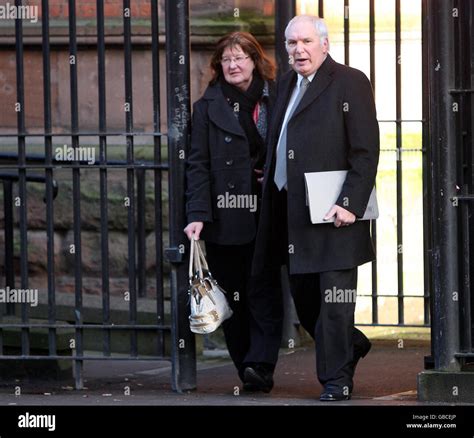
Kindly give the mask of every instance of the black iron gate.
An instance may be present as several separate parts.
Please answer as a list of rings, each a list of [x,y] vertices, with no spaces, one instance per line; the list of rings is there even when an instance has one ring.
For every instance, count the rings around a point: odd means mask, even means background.
[[[474,360],[474,323],[473,318],[474,306],[472,280],[474,273],[474,217],[473,213],[474,187],[473,139],[474,123],[474,102],[472,98],[474,79],[474,2],[457,0],[431,0],[426,2],[429,37],[429,51],[428,55],[430,92],[429,119],[430,145],[431,207],[432,249],[430,254],[433,271],[432,338],[432,359],[426,363],[427,370],[418,375],[418,398],[424,401],[467,403],[473,403],[474,380],[472,373],[472,364]]]
[[[47,247],[47,321],[39,323],[30,321],[28,304],[5,306],[5,315],[16,316],[18,321],[0,321],[0,360],[60,360],[66,357],[57,353],[57,334],[64,330],[73,330],[73,350],[66,358],[74,361],[76,388],[82,388],[82,368],[85,360],[172,360],[172,387],[179,391],[195,387],[196,376],[194,338],[188,330],[186,281],[183,189],[185,153],[189,132],[190,99],[189,0],[169,0],[165,2],[167,106],[168,133],[160,132],[160,78],[159,1],[151,0],[149,49],[151,56],[153,130],[149,132],[135,130],[134,123],[131,0],[123,0],[123,16],[120,46],[123,50],[124,106],[125,130],[117,132],[108,128],[106,90],[107,80],[104,0],[96,0],[96,39],[88,42],[97,47],[98,113],[98,129],[92,133],[81,130],[79,113],[78,58],[76,0],[69,0],[68,33],[70,117],[69,132],[53,133],[51,87],[49,1],[41,0],[42,30],[41,35],[43,107],[43,132],[28,132],[25,121],[24,52],[24,32],[22,20],[15,20],[16,94],[15,108],[17,120],[16,132],[0,133],[0,140],[16,141],[16,151],[0,152],[0,180],[3,184],[5,240],[5,286],[14,289],[18,284],[21,290],[29,289],[28,242],[28,203],[27,188],[30,181],[44,183],[45,190]],[[402,89],[400,64],[401,36],[401,1],[394,0],[395,32],[395,55],[392,68],[396,71],[396,117],[379,123],[395,125],[396,147],[385,151],[396,156],[397,248],[403,245],[403,158],[405,153],[416,152],[423,155],[423,180],[424,252],[424,294],[411,296],[404,289],[404,267],[403,252],[397,252],[397,324],[380,324],[378,312],[380,299],[395,297],[378,290],[376,261],[372,265],[372,291],[368,296],[372,304],[372,325],[406,325],[404,312],[405,298],[423,299],[424,309],[423,326],[430,325],[431,255],[430,189],[428,130],[428,53],[427,0],[421,0],[423,31],[423,117],[419,120],[402,120]],[[113,170],[122,170],[125,174],[128,240],[128,323],[115,324],[111,318],[109,248],[108,177]],[[88,323],[83,316],[83,276],[81,187],[84,171],[91,168],[97,171],[100,200],[101,319],[99,323]],[[60,324],[56,309],[54,199],[60,186],[55,179],[56,172],[67,169],[72,178],[74,269],[74,320]],[[154,323],[140,324],[137,311],[139,301],[147,287],[145,218],[146,182],[153,177],[156,270],[154,275],[156,307]],[[80,159],[60,161],[52,154],[55,137],[69,137],[73,151],[80,149],[85,138],[97,138],[99,157],[91,166]],[[281,68],[286,64],[282,39],[284,27],[295,11],[294,1],[276,0],[275,5],[277,45],[277,57]],[[368,0],[370,68],[370,79],[375,85],[375,62],[376,40],[375,0]],[[423,128],[422,145],[415,150],[403,149],[402,130],[405,123],[420,123]],[[461,202],[463,241],[470,249],[467,231],[472,226],[467,205],[473,187],[466,183],[458,197]],[[99,330],[103,339],[103,348],[99,355],[87,355],[84,350],[84,333],[89,330]],[[114,331],[128,331],[130,346],[128,354],[118,358],[112,352],[111,341]],[[31,354],[30,334],[39,329],[47,329],[48,345],[46,355]],[[349,65],[350,53],[350,0],[343,0],[344,60]],[[138,348],[138,332],[155,332],[155,354],[141,357]],[[6,330],[19,330],[21,342],[18,351],[12,354],[2,345]],[[125,138],[126,156],[124,160],[110,159],[108,155],[113,137]],[[151,161],[136,156],[136,139],[148,137],[155,153]],[[458,95],[464,108],[472,105],[466,78],[452,93]],[[44,151],[41,155],[27,154],[27,141],[33,138],[43,141]],[[470,314],[465,310],[464,354],[470,354]],[[164,208],[169,212],[169,239],[164,234]],[[324,17],[325,1],[318,0],[319,15]],[[18,266],[15,266],[14,249],[17,242],[19,246]],[[463,293],[466,309],[470,309],[469,294]],[[169,277],[163,272],[166,259],[170,266]],[[167,301],[170,305],[169,321],[165,321]],[[473,161],[466,148],[463,160]],[[464,179],[473,170],[463,167]],[[18,221],[18,237],[14,238],[15,222]],[[168,204],[162,199],[167,190],[169,194]],[[169,278],[169,297],[164,284]],[[463,263],[472,267],[472,262],[472,257]],[[19,272],[19,282],[15,281],[14,271]],[[467,274],[464,285],[469,289],[469,278]],[[460,50],[467,51],[473,47],[464,45]],[[373,233],[376,242],[377,230],[374,222]],[[15,6],[22,6],[22,0],[15,0]],[[162,180],[162,173],[168,174],[168,180]]]
[[[185,250],[183,195],[184,150],[187,142],[190,116],[189,73],[189,6],[187,0],[166,0],[165,17],[166,29],[168,134],[160,132],[159,0],[151,0],[150,32],[152,64],[153,132],[135,131],[134,126],[134,105],[132,71],[132,17],[130,0],[123,0],[122,43],[124,58],[124,100],[125,131],[113,132],[107,128],[106,87],[106,53],[104,0],[96,0],[96,37],[97,55],[98,105],[98,131],[86,133],[79,124],[79,108],[77,23],[76,12],[78,5],[75,0],[68,0],[68,19],[70,132],[53,133],[51,82],[50,5],[48,0],[41,0],[41,24],[43,111],[44,115],[43,132],[29,133],[25,125],[24,48],[24,32],[22,19],[15,19],[16,75],[16,92],[17,132],[0,135],[0,139],[17,141],[16,153],[0,151],[0,177],[4,190],[5,262],[5,290],[23,293],[26,298],[30,291],[28,257],[28,206],[27,185],[29,181],[45,182],[47,250],[47,319],[40,322],[30,320],[28,301],[15,305],[9,304],[1,311],[0,319],[0,360],[73,360],[76,389],[83,388],[83,362],[89,360],[172,360],[172,389],[179,391],[194,388],[196,379],[194,339],[188,328],[185,266],[183,262]],[[128,239],[128,286],[125,292],[128,303],[128,323],[115,323],[111,320],[109,254],[108,174],[119,169],[126,173],[126,196]],[[88,324],[83,317],[83,276],[81,188],[85,169],[94,169],[99,175],[100,212],[101,322]],[[74,256],[74,320],[67,323],[57,321],[56,306],[54,199],[59,188],[54,175],[59,170],[70,170],[72,178],[73,238],[71,252]],[[147,289],[145,233],[145,194],[146,178],[154,177],[154,211],[156,259],[154,323],[141,324],[137,318],[137,302]],[[53,153],[53,140],[59,137],[69,137],[73,152],[79,151],[85,137],[98,139],[99,159],[87,163],[75,152],[72,160],[61,160]],[[103,337],[103,350],[94,355],[84,351],[84,335],[86,330],[97,330]],[[111,352],[111,338],[116,330],[129,333],[129,352],[119,357]],[[154,354],[143,356],[139,354],[137,334],[142,331],[156,332]],[[135,156],[135,141],[138,136],[150,138],[154,149],[153,161],[140,159]],[[47,352],[40,354],[31,352],[30,335],[40,329],[47,330]],[[125,138],[126,160],[107,159],[112,137]],[[69,354],[58,354],[57,337],[64,330],[72,331]],[[4,335],[11,330],[21,332],[21,341],[16,350],[4,348]],[[44,154],[27,154],[27,141],[33,137],[44,141]],[[19,222],[19,267],[14,267],[14,223]],[[164,240],[163,229],[163,208],[169,209],[169,243]],[[169,297],[165,297],[164,252],[169,262]],[[168,204],[163,203],[162,172],[167,172]],[[167,138],[167,160],[162,158],[162,137]],[[169,299],[171,316],[165,321],[165,302]],[[14,196],[13,184],[18,184],[18,196]],[[20,273],[19,286],[15,278],[15,269]],[[15,0],[15,7],[22,7],[22,0]],[[5,322],[5,314],[14,317]]]
[[[432,179],[432,207],[433,247],[432,256],[434,287],[434,313],[432,337],[434,348],[434,365],[437,370],[457,370],[474,358],[473,329],[473,310],[472,283],[474,264],[473,228],[474,224],[472,205],[474,180],[473,153],[474,103],[472,98],[474,78],[474,1],[451,0],[447,2],[438,1],[428,2],[430,34],[430,125],[431,145],[430,168]]]

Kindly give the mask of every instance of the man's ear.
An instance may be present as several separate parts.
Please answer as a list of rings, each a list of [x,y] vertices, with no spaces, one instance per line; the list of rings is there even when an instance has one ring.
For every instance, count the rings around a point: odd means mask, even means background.
[[[325,54],[329,51],[329,40],[326,36],[326,39],[325,37],[322,43],[323,49],[323,50]]]

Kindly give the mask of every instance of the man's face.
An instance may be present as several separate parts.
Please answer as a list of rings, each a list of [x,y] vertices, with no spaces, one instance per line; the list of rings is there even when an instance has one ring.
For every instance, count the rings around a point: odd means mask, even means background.
[[[290,58],[290,63],[296,72],[306,77],[316,72],[326,58],[328,50],[328,43],[327,39],[321,40],[313,23],[305,20],[300,20],[291,25],[287,32],[286,48]]]

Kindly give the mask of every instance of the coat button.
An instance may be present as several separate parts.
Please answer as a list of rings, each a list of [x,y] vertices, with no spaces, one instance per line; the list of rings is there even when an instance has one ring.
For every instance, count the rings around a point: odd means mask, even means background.
[[[227,166],[232,166],[233,164],[233,160],[227,160],[226,163]]]
[[[226,143],[230,143],[232,141],[232,137],[230,136],[226,136],[224,140],[225,140]]]
[[[235,184],[231,182],[230,181],[227,185],[229,189],[233,189],[235,188]]]

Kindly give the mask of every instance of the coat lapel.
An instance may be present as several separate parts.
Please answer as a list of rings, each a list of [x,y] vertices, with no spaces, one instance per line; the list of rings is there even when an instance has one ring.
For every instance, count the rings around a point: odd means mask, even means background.
[[[267,171],[263,189],[265,189],[268,183],[268,178],[270,174],[268,170],[272,168],[276,148],[282,125],[290,97],[296,84],[297,75],[294,71],[290,71],[281,77],[281,83],[279,87],[276,106],[272,119],[271,126],[272,135],[268,144],[266,165]],[[305,95],[293,114],[292,119],[321,95],[320,94],[332,83],[335,62],[328,53],[327,58],[318,71]]]
[[[333,80],[334,65],[335,63],[329,54],[326,59],[321,66],[303,97],[300,103],[294,112],[292,118],[296,117],[301,112],[320,96]]]
[[[216,84],[216,85],[208,87],[203,97],[209,101],[208,112],[210,120],[223,130],[237,135],[245,137],[245,133],[231,107],[222,93],[220,85]]]
[[[294,71],[290,71],[282,76],[278,85],[277,98],[270,125],[271,134],[268,138],[266,164],[265,163],[266,172],[263,185],[264,192],[267,185],[270,172],[274,158],[277,144],[288,103],[296,81],[296,75]]]
[[[275,136],[273,140],[272,146],[276,146],[274,144],[278,139],[288,104],[290,98],[294,87],[296,83],[297,74],[293,71],[290,71],[284,75],[281,79],[281,83],[277,98],[277,103],[272,120],[272,130]]]

